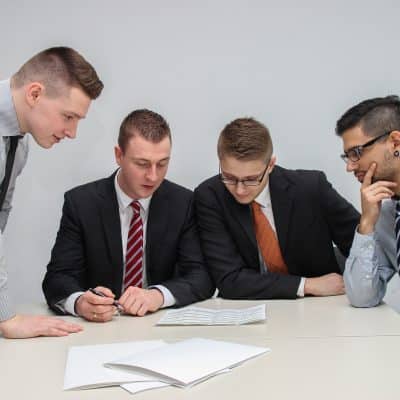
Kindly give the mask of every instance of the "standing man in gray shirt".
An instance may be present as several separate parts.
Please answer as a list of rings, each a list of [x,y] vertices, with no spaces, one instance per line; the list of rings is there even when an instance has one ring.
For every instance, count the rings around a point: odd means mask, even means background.
[[[386,292],[387,283],[399,270],[400,248],[400,101],[398,96],[389,96],[381,98],[375,98],[366,100],[349,109],[338,121],[336,127],[336,133],[342,138],[344,152],[341,157],[346,163],[347,172],[352,172],[361,183],[361,197],[362,215],[356,231],[350,254],[346,262],[344,277],[347,295],[352,305],[358,307],[372,307],[378,305],[382,300]]]
[[[0,82],[0,234],[0,333],[6,338],[22,338],[40,336],[62,336],[81,330],[79,326],[52,317],[38,316],[16,315],[14,307],[9,297],[7,285],[7,275],[2,236],[9,215],[16,179],[25,165],[28,152],[28,138],[26,133],[30,133],[38,145],[48,149],[66,137],[75,139],[78,122],[86,116],[91,101],[100,95],[103,85],[93,67],[75,50],[65,47],[54,47],[40,52],[25,63],[10,79]]]

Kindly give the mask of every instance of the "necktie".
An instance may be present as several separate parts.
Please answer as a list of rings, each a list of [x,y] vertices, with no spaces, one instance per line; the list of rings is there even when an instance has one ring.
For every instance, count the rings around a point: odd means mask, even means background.
[[[253,220],[257,242],[259,247],[268,271],[277,273],[288,274],[288,270],[282,255],[281,250],[276,235],[271,226],[268,220],[261,209],[260,205],[254,201],[251,204],[253,212]]]
[[[18,143],[21,136],[10,136],[9,139],[9,149],[7,155],[6,165],[5,170],[3,181],[1,184],[0,193],[0,210],[2,209],[8,188],[10,180],[12,169],[14,163],[15,155]]]
[[[396,255],[397,265],[399,273],[400,273],[400,201],[396,201],[395,212],[395,224],[396,244]]]
[[[124,290],[125,290],[130,286],[142,287],[143,279],[143,225],[140,213],[140,205],[138,201],[133,201],[131,205],[133,212],[132,218],[130,224],[128,236],[125,263]]]

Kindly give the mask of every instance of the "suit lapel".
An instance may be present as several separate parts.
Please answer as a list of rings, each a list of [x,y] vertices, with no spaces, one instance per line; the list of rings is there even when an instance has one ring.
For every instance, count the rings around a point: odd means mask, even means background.
[[[280,167],[275,167],[270,176],[270,193],[275,225],[280,246],[283,254],[285,253],[288,232],[291,219],[292,206],[294,201],[291,189],[292,184],[286,177]]]
[[[251,243],[254,247],[257,252],[257,243],[254,231],[253,223],[252,219],[251,210],[249,205],[245,205],[238,203],[224,186],[224,194],[226,202],[227,203],[231,213],[234,217],[239,223],[242,227]]]
[[[113,270],[113,288],[116,292],[115,294],[119,297],[121,290],[123,271],[123,256],[120,219],[119,213],[118,202],[116,195],[114,184],[115,172],[111,177],[100,183],[99,191],[100,199],[100,205],[101,219],[103,223],[103,227]]]
[[[148,284],[152,284],[155,280],[153,274],[152,266],[157,264],[155,260],[156,257],[162,255],[162,246],[164,242],[164,239],[167,233],[168,223],[168,211],[170,206],[173,207],[173,205],[169,203],[169,198],[165,180],[152,196],[148,213],[146,236],[146,247],[145,251],[146,257],[146,272]]]

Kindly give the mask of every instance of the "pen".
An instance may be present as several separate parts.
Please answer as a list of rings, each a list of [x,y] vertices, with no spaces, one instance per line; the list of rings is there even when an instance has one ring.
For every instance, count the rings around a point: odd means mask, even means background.
[[[89,291],[94,294],[101,297],[108,297],[105,294],[95,289],[91,288],[89,288]],[[113,304],[118,310],[119,311],[123,311],[123,308],[119,302],[115,300],[114,299]]]

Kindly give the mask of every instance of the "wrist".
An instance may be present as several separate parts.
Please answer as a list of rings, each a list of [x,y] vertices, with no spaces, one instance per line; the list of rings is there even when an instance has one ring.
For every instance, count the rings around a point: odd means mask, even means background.
[[[84,295],[80,295],[75,301],[74,306],[74,311],[76,315],[81,316],[80,312],[79,311],[80,304],[82,300],[83,296]]]
[[[373,223],[361,217],[359,225],[357,229],[358,233],[363,234],[369,234],[373,232],[375,227],[375,223]]]

